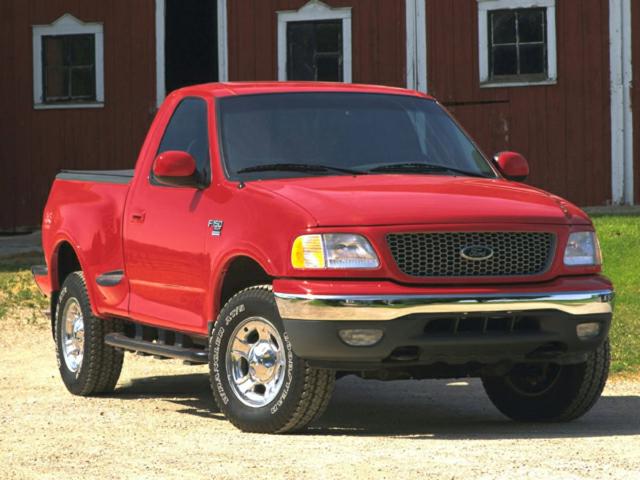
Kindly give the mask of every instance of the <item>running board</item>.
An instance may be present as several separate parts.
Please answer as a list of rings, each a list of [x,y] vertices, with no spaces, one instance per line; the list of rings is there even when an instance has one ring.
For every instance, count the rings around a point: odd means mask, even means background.
[[[131,338],[122,333],[110,333],[105,336],[105,344],[118,348],[130,351],[141,352],[152,355],[161,357],[179,359],[193,363],[203,364],[208,363],[208,354],[206,350],[202,349],[190,348],[173,345],[168,345],[135,338]]]

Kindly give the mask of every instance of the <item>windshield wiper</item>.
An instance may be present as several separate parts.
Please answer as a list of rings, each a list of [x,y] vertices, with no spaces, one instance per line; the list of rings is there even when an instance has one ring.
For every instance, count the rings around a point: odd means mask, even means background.
[[[451,167],[441,165],[415,162],[407,162],[405,163],[396,163],[383,165],[370,169],[369,172],[393,172],[412,173],[410,172],[421,173],[448,172],[456,174],[475,177],[488,178],[488,176],[481,173],[467,171]]]
[[[268,171],[284,171],[307,172],[326,172],[331,171],[353,175],[363,175],[369,173],[365,171],[356,170],[333,166],[312,164],[284,163],[274,163],[272,164],[266,164],[250,166],[239,170],[235,173],[246,173]]]

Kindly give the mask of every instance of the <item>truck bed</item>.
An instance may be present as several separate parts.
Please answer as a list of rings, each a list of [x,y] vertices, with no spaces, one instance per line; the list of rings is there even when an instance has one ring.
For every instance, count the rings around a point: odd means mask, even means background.
[[[126,170],[62,170],[56,175],[56,179],[61,180],[65,180],[91,182],[108,183],[129,184],[134,174],[134,169],[128,169]]]
[[[95,313],[103,315],[126,314],[128,303],[127,299],[128,287],[124,283],[120,288],[110,287],[103,293],[102,286],[97,283],[97,278],[106,273],[124,270],[123,241],[123,216],[129,188],[133,183],[133,170],[61,170],[53,183],[45,209],[42,235],[45,254],[49,259],[64,244],[74,247],[85,254],[78,260],[82,266],[90,298],[95,299],[93,305]],[[44,288],[59,288],[54,277],[50,277],[51,286]]]

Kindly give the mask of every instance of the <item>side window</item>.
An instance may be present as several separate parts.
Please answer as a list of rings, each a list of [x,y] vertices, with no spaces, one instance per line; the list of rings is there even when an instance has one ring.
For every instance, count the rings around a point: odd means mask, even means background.
[[[208,181],[210,177],[210,167],[207,110],[207,103],[202,98],[185,98],[175,110],[167,126],[156,155],[170,150],[183,151],[190,153],[196,161],[198,173]]]

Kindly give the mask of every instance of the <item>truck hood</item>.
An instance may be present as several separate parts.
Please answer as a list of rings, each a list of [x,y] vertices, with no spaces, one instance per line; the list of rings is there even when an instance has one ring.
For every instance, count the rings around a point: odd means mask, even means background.
[[[572,224],[591,224],[585,213],[567,201],[536,188],[502,179],[491,179],[430,175],[361,175],[357,176],[338,176],[272,180],[250,182],[248,186],[283,197],[297,204],[314,217],[318,226],[364,226],[430,224],[476,223]]]

